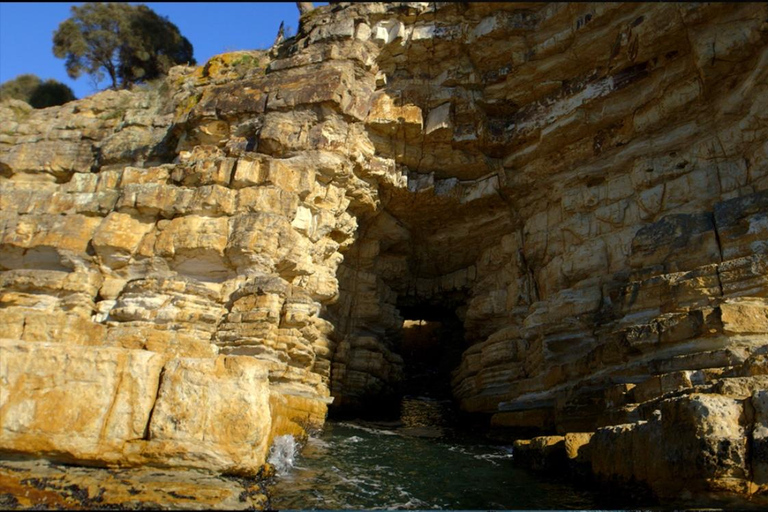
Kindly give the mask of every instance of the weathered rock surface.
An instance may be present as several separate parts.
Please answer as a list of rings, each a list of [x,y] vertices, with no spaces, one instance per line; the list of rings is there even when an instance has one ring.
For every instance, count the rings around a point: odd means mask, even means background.
[[[255,475],[265,461],[271,429],[270,400],[266,368],[255,359],[242,356],[219,356],[215,358],[175,358],[165,362],[161,355],[150,351],[103,347],[68,346],[63,343],[0,341],[0,381],[2,385],[2,414],[0,418],[0,445],[4,451],[36,454],[67,462],[88,462],[97,464],[196,467],[237,474]]]
[[[64,379],[63,397],[94,417],[66,419],[83,437],[41,448],[45,425],[33,412],[56,402],[15,366],[2,386],[2,448],[90,463],[151,459],[156,464],[211,464],[222,470],[253,472],[273,436],[321,425],[328,405],[356,409],[400,390],[408,365],[401,350],[404,320],[455,318],[464,329],[461,361],[451,374],[452,391],[464,411],[489,414],[492,425],[507,429],[534,428],[562,435],[596,432],[580,442],[596,473],[646,481],[661,493],[709,490],[751,494],[767,492],[763,395],[768,335],[768,103],[768,10],[764,4],[624,4],[342,3],[317,8],[304,14],[298,36],[269,51],[219,55],[200,68],[177,67],[160,86],[98,95],[38,112],[16,102],[0,105],[0,317],[13,357],[40,352],[32,368],[42,380]],[[232,417],[232,429],[191,409],[191,396],[201,397],[208,413],[228,417],[236,403],[248,405],[254,432]],[[105,394],[77,406],[81,381],[102,381]],[[56,366],[56,358],[69,353],[82,376]],[[120,448],[144,444],[164,447],[148,453]],[[688,467],[673,483],[668,477],[679,463]],[[644,451],[635,464],[627,454]]]
[[[199,510],[259,510],[268,509],[268,498],[259,481],[239,478],[221,476],[213,473],[189,469],[166,470],[155,468],[108,469],[55,464],[41,460],[5,460],[0,463],[0,504],[5,510],[22,509],[89,510],[110,509],[130,510],[151,509]]]

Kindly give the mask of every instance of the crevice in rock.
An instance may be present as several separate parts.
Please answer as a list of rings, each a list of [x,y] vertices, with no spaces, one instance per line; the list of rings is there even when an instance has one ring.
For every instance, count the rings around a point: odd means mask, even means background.
[[[719,261],[715,266],[715,272],[717,279],[720,295],[720,297],[724,297],[724,290],[721,275],[721,263],[724,261],[722,245],[719,231],[718,227],[717,216],[712,214],[712,223],[715,241],[717,245],[719,256]]]
[[[148,416],[147,422],[144,429],[141,440],[150,441],[150,428],[157,403],[159,398],[162,385],[166,369],[164,365],[159,374],[155,396],[152,407]]]

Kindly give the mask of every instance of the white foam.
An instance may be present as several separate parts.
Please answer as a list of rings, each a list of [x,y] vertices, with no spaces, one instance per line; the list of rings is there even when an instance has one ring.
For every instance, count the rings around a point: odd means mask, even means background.
[[[415,509],[422,509],[428,506],[428,503],[413,497],[410,497],[407,502],[390,504],[386,505],[383,509],[390,510]],[[439,509],[442,507],[434,506],[429,508]]]
[[[343,422],[338,424],[341,426],[358,429],[372,434],[381,435],[399,435],[394,432],[387,430],[382,430],[371,428],[366,427],[359,425],[355,425],[357,424]]]
[[[295,439],[292,435],[289,434],[275,437],[269,454],[268,462],[275,467],[275,469],[279,475],[285,475],[294,467],[297,448],[297,444]]]

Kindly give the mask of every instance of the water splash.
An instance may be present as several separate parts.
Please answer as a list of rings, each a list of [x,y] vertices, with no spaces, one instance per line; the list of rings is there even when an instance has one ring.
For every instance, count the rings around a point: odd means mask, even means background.
[[[398,434],[403,427],[384,433],[370,424],[358,425],[348,422],[328,421],[318,440],[310,437],[290,472],[277,478],[270,489],[274,509],[327,510],[354,509],[372,510],[398,509],[409,510],[446,509],[473,510],[522,509],[594,509],[599,502],[596,493],[568,484],[552,483],[511,464],[512,452],[511,447],[484,443],[485,439],[459,430],[449,439],[429,439]]]
[[[298,446],[294,437],[289,434],[275,437],[271,448],[268,461],[275,469],[279,475],[285,475],[293,468]]]

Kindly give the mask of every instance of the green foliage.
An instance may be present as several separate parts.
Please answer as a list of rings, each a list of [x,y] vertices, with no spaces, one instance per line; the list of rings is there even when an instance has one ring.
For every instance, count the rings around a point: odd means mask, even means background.
[[[123,88],[155,78],[166,73],[173,65],[185,63],[195,64],[192,45],[167,18],[161,17],[145,5],[134,6],[123,2],[110,3],[86,2],[82,6],[72,6],[72,16],[60,24],[54,35],[53,53],[56,57],[66,59],[65,66],[70,77],[76,78],[87,72],[98,82],[104,78],[105,71],[112,83],[112,88],[118,88],[118,81]]]
[[[35,108],[45,108],[50,106],[61,105],[75,99],[74,93],[67,85],[52,79],[48,79],[37,87],[30,96],[28,103]]]
[[[19,76],[0,85],[0,101],[11,98],[25,101],[35,108],[44,108],[63,104],[76,99],[72,90],[66,85],[53,79],[49,79],[43,82],[40,78],[33,74],[25,74]]]
[[[236,60],[232,62],[232,66],[237,67],[243,66],[244,67],[253,67],[259,65],[259,61],[255,57],[248,55],[244,55]]]
[[[174,65],[186,63],[195,64],[192,45],[186,38],[181,35],[177,27],[166,19],[161,17],[144,5],[137,6],[131,21],[130,44],[122,48],[120,58],[122,66],[120,72],[122,80],[134,83],[140,81],[151,80],[167,73],[168,69]]]
[[[34,90],[41,82],[40,78],[33,74],[23,74],[0,85],[0,101],[10,99],[16,99],[28,102],[29,97]]]

